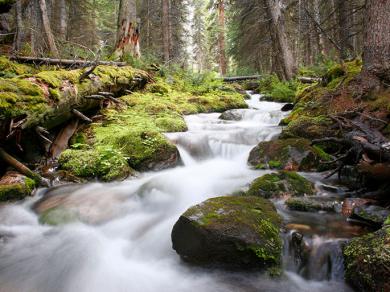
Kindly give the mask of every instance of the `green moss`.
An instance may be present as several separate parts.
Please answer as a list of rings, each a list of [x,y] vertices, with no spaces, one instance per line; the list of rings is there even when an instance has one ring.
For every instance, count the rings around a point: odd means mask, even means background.
[[[390,224],[390,215],[384,223],[384,226],[389,226]]]
[[[81,74],[81,70],[71,70],[73,71],[65,70],[59,70],[55,71],[42,71],[35,75],[37,79],[47,84],[51,87],[54,88],[58,88],[62,86],[64,81],[67,80],[71,81],[73,83],[77,83],[79,78]]]
[[[306,116],[301,113],[296,117],[292,117],[287,121],[288,127],[284,128],[280,138],[290,138],[297,137],[311,139],[316,139],[329,136],[333,136],[334,130],[330,128],[333,123],[330,119],[323,115],[312,117]]]
[[[237,250],[250,250],[257,257],[263,261],[279,264],[282,246],[282,243],[279,234],[279,230],[281,223],[281,219],[275,210],[275,208],[271,202],[262,198],[250,196],[239,196],[235,197],[219,197],[210,199],[203,203],[187,210],[182,216],[190,218],[199,226],[213,229],[213,226],[221,226],[233,223],[239,228],[247,229],[250,228],[255,231],[253,243],[246,246],[237,246]]]
[[[10,118],[18,116],[24,114],[29,114],[38,115],[44,111],[47,107],[46,100],[44,95],[44,91],[37,85],[30,81],[18,78],[13,78],[9,79],[0,79],[0,118]]]
[[[326,157],[323,151],[313,148],[310,141],[306,139],[296,138],[290,138],[288,139],[282,139],[266,142],[262,142],[255,148],[251,152],[249,159],[249,163],[257,168],[266,165],[272,169],[287,169],[305,171],[309,171],[315,169],[323,169],[325,166],[321,164],[321,159]]]
[[[289,195],[296,196],[313,195],[315,191],[314,186],[311,182],[306,179],[298,174],[294,172],[281,171],[277,173],[267,174],[257,179],[252,182],[248,191],[246,195],[255,196],[260,196],[266,198],[271,198],[283,196],[288,194]]]
[[[36,186],[36,183],[32,179],[25,177],[24,176],[23,181],[21,181],[16,183],[8,184],[0,184],[0,202],[13,201],[17,200],[21,200],[28,196],[30,196],[32,192]]]
[[[124,156],[118,151],[105,147],[98,147],[93,150],[86,150],[68,149],[61,154],[59,161],[61,169],[69,171],[74,175],[84,178],[92,178],[96,177],[104,181],[111,181],[117,179],[124,179],[133,172],[128,165]]]
[[[273,169],[280,169],[282,167],[282,163],[280,161],[276,161],[272,160],[268,162],[269,167]]]
[[[10,61],[9,59],[4,56],[0,56],[0,77],[7,78],[11,78],[16,76],[21,75],[33,74],[36,70],[32,67],[14,62]]]
[[[345,277],[354,287],[360,291],[388,291],[390,288],[390,284],[388,280],[390,276],[390,272],[388,268],[390,265],[390,228],[386,227],[378,231],[353,240],[347,244],[343,251],[345,264]]]

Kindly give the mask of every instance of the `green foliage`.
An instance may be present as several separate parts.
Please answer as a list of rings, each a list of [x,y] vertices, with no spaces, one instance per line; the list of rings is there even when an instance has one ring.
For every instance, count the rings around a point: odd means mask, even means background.
[[[294,102],[298,84],[294,81],[284,82],[285,81],[280,81],[276,75],[267,75],[262,77],[260,81],[259,92],[265,95],[263,99],[266,100],[280,102]]]

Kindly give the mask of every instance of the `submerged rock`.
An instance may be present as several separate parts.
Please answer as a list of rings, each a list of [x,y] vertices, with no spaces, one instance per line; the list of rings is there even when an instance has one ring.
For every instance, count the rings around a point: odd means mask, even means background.
[[[285,112],[290,111],[294,109],[294,104],[290,103],[288,103],[284,105],[281,109],[282,112]]]
[[[344,247],[345,274],[347,281],[359,291],[390,291],[390,226],[386,226],[375,233],[371,233],[362,237],[354,239]]]
[[[257,179],[252,182],[248,191],[247,194],[251,196],[260,196],[266,198],[275,198],[287,195],[290,196],[295,196],[314,195],[315,191],[314,184],[309,181],[295,172],[281,171],[277,173],[267,174]]]
[[[258,269],[276,267],[280,264],[282,243],[279,233],[281,220],[275,208],[271,202],[263,198],[251,196],[238,196],[236,197],[223,197],[213,198],[190,208],[181,216],[174,226],[172,232],[173,249],[186,261],[196,264],[229,268]]]
[[[321,164],[322,161],[327,161],[331,160],[331,157],[318,147],[312,146],[310,141],[306,139],[296,139],[292,138],[290,139],[280,139],[272,141],[259,143],[250,153],[248,161],[250,165],[254,166],[259,169],[277,169],[307,171],[321,171],[327,169],[325,168],[330,166]]]
[[[36,184],[33,180],[17,172],[13,171],[9,171],[0,179],[0,201],[12,201],[24,199],[26,196],[30,196]]]
[[[317,198],[310,198],[304,197],[302,198],[292,198],[288,199],[285,203],[289,209],[299,211],[309,212],[314,211],[320,211],[335,212],[336,210],[337,203],[333,201],[329,201],[321,200]]]
[[[219,117],[219,119],[225,120],[238,121],[242,120],[242,112],[240,110],[232,109],[234,110],[229,110],[222,113]]]
[[[368,224],[376,226],[382,226],[390,214],[390,210],[384,208],[379,206],[371,205],[360,205],[362,206],[357,206],[353,208],[352,214],[351,217],[368,223]]]

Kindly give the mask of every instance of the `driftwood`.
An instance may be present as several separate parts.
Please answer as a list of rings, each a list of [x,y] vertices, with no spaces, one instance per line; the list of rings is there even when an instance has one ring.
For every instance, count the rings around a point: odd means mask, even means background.
[[[89,67],[97,65],[102,65],[117,66],[122,67],[127,65],[126,62],[99,61],[93,60],[92,61],[88,60],[79,60],[61,59],[45,58],[27,57],[17,56],[13,56],[9,59],[22,63],[25,63],[39,65],[43,64],[50,65],[56,65],[66,67]]]
[[[41,184],[44,182],[43,178],[38,174],[29,169],[29,168],[7,153],[4,149],[0,147],[0,159],[11,166],[24,175],[32,179]]]
[[[57,158],[62,152],[68,148],[68,144],[70,139],[74,134],[77,130],[79,122],[79,120],[78,119],[74,119],[60,131],[56,138],[52,144],[49,150],[49,157],[52,158]]]

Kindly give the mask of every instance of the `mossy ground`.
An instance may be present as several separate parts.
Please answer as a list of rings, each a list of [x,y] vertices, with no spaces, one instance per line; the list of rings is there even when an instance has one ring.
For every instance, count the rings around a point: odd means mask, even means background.
[[[346,278],[354,287],[360,291],[390,291],[390,284],[389,280],[390,276],[390,272],[389,268],[390,264],[390,227],[385,227],[375,233],[371,233],[360,238],[353,239],[344,249],[345,271]]]
[[[280,197],[285,195],[298,196],[310,195],[314,195],[315,192],[314,185],[309,181],[295,172],[281,171],[277,173],[267,174],[257,179],[252,182],[248,191],[246,195],[255,196],[260,196],[266,198],[273,198]]]

